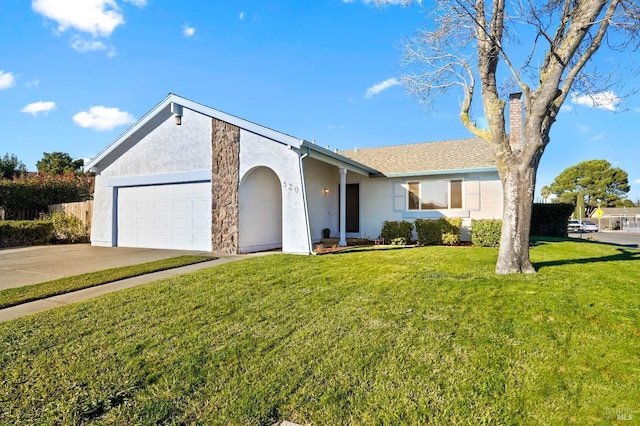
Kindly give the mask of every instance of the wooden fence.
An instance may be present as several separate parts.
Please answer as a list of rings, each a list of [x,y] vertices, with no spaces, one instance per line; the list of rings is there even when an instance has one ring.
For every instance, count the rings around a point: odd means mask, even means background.
[[[87,235],[91,235],[91,225],[93,205],[93,200],[86,200],[88,201],[70,203],[58,204],[48,206],[49,213],[59,212],[60,211],[76,217],[82,221],[87,231]]]
[[[11,210],[7,211],[4,209],[0,209],[0,220],[32,220],[39,219],[45,212],[35,209],[28,209],[15,211]]]

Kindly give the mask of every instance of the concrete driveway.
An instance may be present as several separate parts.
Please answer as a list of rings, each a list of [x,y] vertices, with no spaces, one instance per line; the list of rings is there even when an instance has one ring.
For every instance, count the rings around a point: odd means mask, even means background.
[[[43,282],[59,278],[116,267],[132,265],[188,254],[212,254],[206,252],[129,248],[94,247],[88,244],[73,244],[71,245],[54,245],[4,249],[0,249],[0,290]]]

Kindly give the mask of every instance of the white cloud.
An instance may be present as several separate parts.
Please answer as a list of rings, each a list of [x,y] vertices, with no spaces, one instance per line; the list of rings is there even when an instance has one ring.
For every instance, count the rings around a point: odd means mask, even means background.
[[[239,14],[239,18],[240,20],[244,20],[245,16],[245,12],[240,12]]]
[[[92,51],[103,51],[107,50],[107,56],[112,57],[116,55],[116,49],[112,46],[108,46],[101,41],[95,39],[89,40],[82,39],[78,36],[74,36],[71,40],[72,41],[71,46],[73,49],[81,53],[84,53]]]
[[[329,125],[328,128],[328,130],[340,130],[345,128],[345,125]]]
[[[114,48],[97,39],[103,37],[109,37],[116,27],[125,23],[122,12],[116,0],[32,0],[32,9],[45,17],[54,21],[58,24],[57,31],[61,33],[70,30],[91,34],[92,38],[88,40],[75,35],[71,38],[71,47],[75,50],[82,53],[93,51],[107,51],[108,58],[116,55]],[[121,0],[141,8],[147,5],[147,0]]]
[[[564,104],[560,107],[560,111],[565,112],[569,112],[573,111],[573,107],[572,105],[568,105]]]
[[[594,94],[585,94],[583,95],[571,94],[571,102],[578,105],[584,105],[592,108],[603,109],[611,111],[617,111],[619,103],[623,100],[612,91],[603,92]]]
[[[412,3],[414,1],[420,5],[422,4],[422,0],[380,0],[382,1],[376,0],[362,0],[363,3],[368,4],[380,4],[381,6],[390,5],[408,5]],[[343,0],[343,3],[352,3],[355,1],[353,0]]]
[[[591,129],[589,126],[581,124],[578,124],[577,126],[578,130],[582,133],[587,133],[591,131]]]
[[[196,32],[195,28],[185,25],[183,27],[183,35],[188,38],[194,36],[195,32]]]
[[[34,11],[58,23],[58,31],[63,32],[71,28],[97,36],[109,36],[118,25],[124,24],[123,16],[115,0],[33,0],[32,7]]]
[[[55,102],[51,101],[40,101],[32,103],[25,106],[20,112],[29,113],[33,115],[33,116],[37,116],[40,112],[46,115],[52,110],[56,108]]]
[[[73,37],[71,47],[75,50],[82,53],[90,51],[106,50],[107,46],[103,42],[96,40],[85,40],[78,37]]]
[[[590,141],[591,142],[596,142],[600,140],[603,140],[605,136],[605,132],[602,132],[597,135],[591,138]]]
[[[0,71],[0,90],[6,89],[11,87],[15,85],[16,81],[14,75],[10,72],[5,72],[1,70]]]
[[[40,80],[36,78],[33,81],[25,83],[25,86],[28,87],[38,87],[40,83]]]
[[[85,128],[90,128],[99,131],[111,130],[119,126],[131,124],[135,119],[131,114],[125,111],[121,111],[117,108],[112,108],[101,106],[92,106],[89,111],[80,112],[73,116],[73,121],[78,125]]]
[[[640,184],[640,179],[636,179],[634,182],[638,184]]]
[[[366,90],[365,98],[370,98],[391,87],[398,85],[400,85],[400,81],[395,78],[391,78],[386,80],[371,87]]]

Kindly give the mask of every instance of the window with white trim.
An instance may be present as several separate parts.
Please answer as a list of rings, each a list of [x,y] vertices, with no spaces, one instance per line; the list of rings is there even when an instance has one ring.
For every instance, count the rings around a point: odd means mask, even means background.
[[[456,179],[454,180],[437,180],[407,182],[407,206],[408,210],[431,210],[454,209],[463,209],[462,183],[462,179]]]

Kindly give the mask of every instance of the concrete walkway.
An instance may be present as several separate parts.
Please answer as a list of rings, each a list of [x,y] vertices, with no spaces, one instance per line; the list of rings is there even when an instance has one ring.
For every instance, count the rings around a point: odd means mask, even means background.
[[[8,321],[41,312],[58,307],[87,300],[101,295],[132,287],[157,280],[216,266],[223,264],[248,258],[250,256],[244,255],[231,255],[206,253],[217,257],[219,259],[148,274],[126,279],[69,293],[22,304],[4,309],[0,309],[0,322]],[[97,268],[94,263],[92,270],[96,271],[106,269],[114,266],[108,266]],[[147,259],[147,255],[137,256],[137,263],[142,263],[149,260],[139,261],[143,258]],[[173,257],[180,254],[172,253],[168,257]],[[191,253],[193,252],[178,252],[181,254]],[[134,262],[128,264],[136,264],[135,260]]]

